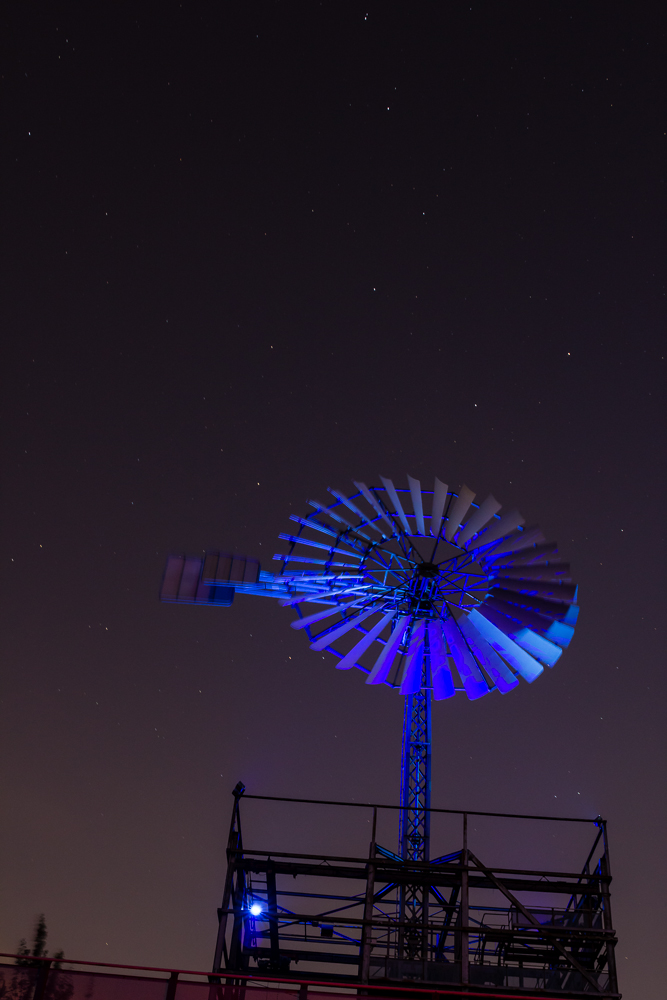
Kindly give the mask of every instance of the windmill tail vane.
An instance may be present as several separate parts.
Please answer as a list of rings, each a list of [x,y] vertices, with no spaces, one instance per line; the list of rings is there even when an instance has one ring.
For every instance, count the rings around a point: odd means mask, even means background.
[[[438,702],[462,691],[473,701],[495,690],[504,694],[518,686],[520,677],[530,683],[547,667],[553,667],[571,640],[578,615],[577,588],[571,581],[569,565],[559,560],[556,543],[548,543],[538,527],[528,527],[517,510],[501,513],[501,505],[491,494],[477,505],[474,493],[464,485],[456,493],[436,478],[433,490],[422,490],[420,482],[408,475],[408,488],[398,488],[385,476],[377,488],[355,481],[355,492],[348,496],[331,488],[332,504],[309,501],[310,511],[303,516],[292,515],[293,531],[279,535],[285,549],[273,557],[281,565],[278,573],[264,571],[256,558],[212,551],[203,556],[169,555],[162,585],[162,601],[230,607],[236,593],[272,597],[297,614],[292,626],[307,633],[313,650],[333,654],[338,670],[360,669],[368,685],[387,685],[409,698],[422,692]]]

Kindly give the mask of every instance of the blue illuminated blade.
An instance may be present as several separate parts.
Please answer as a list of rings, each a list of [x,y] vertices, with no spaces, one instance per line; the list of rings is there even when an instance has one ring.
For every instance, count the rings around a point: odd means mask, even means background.
[[[568,646],[574,634],[574,628],[562,622],[554,621],[544,634],[553,642],[564,648]]]
[[[339,531],[319,521],[312,515],[309,515],[306,519],[295,514],[291,514],[289,519],[304,526],[321,532],[335,538],[338,538]]]
[[[420,690],[422,685],[422,673],[425,624],[424,620],[420,620],[414,627],[412,631],[407,654],[405,660],[399,693],[404,696],[414,694]]]
[[[500,615],[502,619],[507,618],[512,631],[516,630],[517,624],[541,631],[546,631],[552,623],[552,618],[542,615],[530,608],[522,607],[517,604],[502,600],[494,594],[488,596],[480,607],[480,612],[488,617],[487,612],[490,612],[490,619],[494,622],[504,631],[505,620],[497,621],[495,615]]]
[[[382,482],[386,492],[394,505],[396,513],[405,532],[410,534],[410,529],[401,503],[395,488],[391,479],[380,476]]]
[[[505,554],[498,554],[495,548],[481,555],[481,560],[494,571],[500,567],[549,564],[558,558],[558,550],[557,543],[545,543],[536,545],[526,550]]]
[[[519,684],[518,678],[511,671],[507,665],[489,643],[473,625],[466,616],[462,615],[457,622],[469,645],[473,654],[492,679],[501,693],[507,693]]]
[[[501,504],[497,502],[493,496],[489,495],[471,516],[465,525],[457,540],[457,545],[464,545],[468,541],[488,523],[501,508]]]
[[[464,686],[467,695],[470,700],[475,700],[488,693],[488,685],[468,647],[462,634],[453,618],[449,617],[443,624],[444,631],[449,649]]]
[[[284,563],[290,562],[321,566],[332,567],[353,570],[359,568],[351,563],[333,562],[330,560],[310,558],[293,553],[291,554],[274,554],[273,560]]]
[[[446,649],[441,624],[436,621],[430,621],[427,626],[429,644],[431,671],[431,680],[434,700],[442,700],[454,696],[455,688],[449,667],[447,663]]]
[[[518,552],[545,541],[544,535],[538,527],[533,527],[517,533],[501,542],[488,553],[484,555],[484,558],[494,559],[501,554]]]
[[[361,558],[360,554],[354,551],[350,551],[339,547],[307,538],[302,535],[296,536],[284,533],[280,533],[278,537],[282,540],[290,541],[294,543],[308,546],[327,551],[331,553],[338,553],[359,562]],[[349,544],[343,539],[343,544]]]
[[[385,614],[380,620],[336,665],[336,668],[340,670],[346,670],[354,667],[358,659],[372,644],[392,619],[395,613],[393,609]]]
[[[343,596],[357,592],[366,589],[366,585],[362,584],[357,584],[356,586],[350,587],[342,586],[338,588],[321,591],[314,590],[305,593],[301,593],[297,596],[278,601],[281,607],[290,607],[305,602],[310,602],[314,603],[326,601],[333,596]],[[310,583],[310,580],[305,581]]]
[[[316,651],[320,651],[345,634],[372,614],[381,609],[376,605],[349,619],[340,625],[320,636],[312,643],[310,648]]]
[[[548,599],[494,587],[487,601],[496,600],[515,606],[521,609],[527,609],[550,619],[563,620],[568,612],[569,604],[562,601],[553,601]]]
[[[423,510],[421,490],[420,482],[408,475],[408,482],[410,490],[415,518],[418,532],[422,536],[426,534],[425,530]]]
[[[541,581],[557,583],[571,583],[570,564],[563,562],[552,562],[521,566],[502,566],[490,568],[491,579],[505,579],[519,581]]]
[[[297,629],[301,629],[333,615],[343,612],[350,608],[354,608],[365,602],[365,597],[344,605],[332,606],[304,617],[295,620],[290,623],[292,628]]]
[[[409,621],[409,616],[402,616],[396,623],[391,635],[387,641],[374,666],[366,680],[366,684],[374,685],[384,683],[386,680],[393,663],[396,652],[402,640]]]
[[[310,500],[307,502],[316,509],[319,513],[324,514],[337,522],[342,524],[353,532],[357,536],[370,542],[370,537],[358,528],[353,527],[351,523],[340,515],[318,501]]]
[[[448,490],[448,486],[435,477],[435,479],[431,518],[430,529],[432,536],[437,538],[439,536]]]
[[[456,499],[450,504],[445,531],[445,537],[447,541],[451,541],[459,527],[473,500],[476,494],[464,485],[460,489]]]
[[[483,604],[480,613],[493,625],[537,659],[552,668],[562,654],[562,649],[554,634],[554,626],[561,624],[542,617],[523,611],[516,615],[501,614],[496,610]],[[560,637],[568,638],[565,632]]]
[[[549,667],[553,667],[562,654],[563,650],[560,646],[527,628],[523,628],[514,634],[513,638],[519,645],[542,662],[546,663]]]
[[[530,683],[536,679],[543,671],[542,665],[520,646],[481,614],[477,610],[473,610],[468,617],[470,621],[474,626],[490,644],[524,679]]]
[[[517,510],[512,510],[498,520],[494,520],[483,533],[473,540],[469,547],[470,550],[484,546],[494,541],[501,539],[510,534],[525,523],[525,520]],[[492,553],[495,554],[497,549],[493,548]]]
[[[507,578],[502,574],[493,579],[494,593],[497,588],[501,588],[505,591],[525,595],[531,595],[559,602],[572,603],[576,592],[576,585],[559,581],[552,582],[548,580]]]
[[[450,671],[444,669],[437,672],[432,678],[432,686],[433,698],[437,701],[449,698],[455,696],[455,689],[452,677]]]
[[[362,519],[363,524],[371,528],[372,528],[384,537],[383,533],[380,527],[375,524],[350,500],[343,494],[336,490],[329,487],[328,489],[332,494],[334,496],[354,513]]]
[[[376,498],[373,495],[365,484],[355,481],[354,484],[364,497],[377,513],[386,523],[389,527],[391,533],[395,534],[395,528],[388,516],[382,509]]]

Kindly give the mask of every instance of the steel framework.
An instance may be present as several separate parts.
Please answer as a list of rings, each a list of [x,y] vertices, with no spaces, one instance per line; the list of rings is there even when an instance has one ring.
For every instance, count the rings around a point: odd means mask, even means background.
[[[590,997],[619,998],[614,952],[616,938],[611,918],[609,853],[606,824],[600,817],[588,820],[430,809],[431,813],[461,817],[462,848],[430,862],[401,858],[376,843],[377,813],[391,807],[248,795],[248,799],[359,808],[372,811],[372,833],[368,858],[245,849],[241,832],[241,801],[245,788],[236,786],[227,849],[228,868],[221,908],[213,972],[307,978],[359,987],[369,983],[396,985],[409,980],[411,989],[463,988],[471,995],[482,996],[493,986],[495,995],[540,995],[563,998]],[[497,817],[504,822],[524,820],[595,825],[596,837],[581,870],[570,872],[484,865],[468,843],[468,822],[471,817]],[[428,909],[421,905],[418,947],[411,951],[409,942],[417,935],[413,912],[398,903],[414,890],[430,901]],[[356,881],[361,887],[355,893],[347,888]]]

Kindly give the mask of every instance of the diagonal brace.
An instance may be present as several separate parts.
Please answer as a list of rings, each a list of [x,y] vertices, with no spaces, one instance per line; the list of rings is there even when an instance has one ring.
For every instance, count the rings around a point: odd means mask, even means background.
[[[601,993],[600,987],[597,981],[560,943],[553,934],[541,925],[536,919],[498,878],[494,875],[492,871],[484,866],[469,849],[468,852],[469,858],[495,885],[520,911],[523,915],[535,928],[541,936],[547,939],[550,943],[566,960],[576,970],[594,987],[597,993]]]

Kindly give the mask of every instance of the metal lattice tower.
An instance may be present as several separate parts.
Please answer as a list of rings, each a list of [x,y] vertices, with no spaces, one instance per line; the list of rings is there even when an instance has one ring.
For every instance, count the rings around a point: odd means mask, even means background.
[[[399,854],[404,861],[428,862],[430,857],[431,757],[431,700],[428,691],[423,690],[405,699],[401,764],[401,787],[399,831]],[[398,926],[408,924],[399,931],[399,955],[409,959],[420,958],[425,955],[426,947],[424,929],[428,923],[429,889],[418,885],[402,886],[399,898]],[[424,672],[429,668],[424,658]]]

